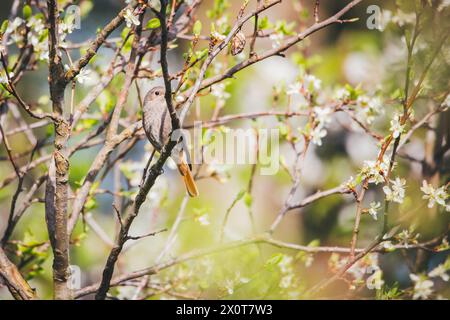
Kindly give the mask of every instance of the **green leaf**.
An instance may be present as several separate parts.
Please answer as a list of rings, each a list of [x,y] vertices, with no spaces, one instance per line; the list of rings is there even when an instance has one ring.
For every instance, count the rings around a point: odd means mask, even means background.
[[[151,29],[155,29],[159,27],[160,27],[160,20],[158,18],[154,18],[150,20],[147,23],[146,28]]]
[[[126,40],[125,39],[127,36],[130,30],[128,27],[124,27],[121,33],[121,36],[122,40]]]
[[[208,53],[208,48],[203,49],[205,50],[197,51],[195,53],[195,58],[199,60],[203,59]]]
[[[201,33],[202,28],[202,24],[200,20],[197,20],[194,25],[193,27],[193,31],[194,35],[198,37]]]
[[[393,100],[400,99],[402,97],[402,93],[400,88],[398,88],[393,92],[391,93],[390,98]]]
[[[296,32],[294,32],[295,22],[290,22],[292,23],[287,24],[287,22],[283,20],[279,21],[278,20],[275,28],[276,30],[284,35],[292,35]]]
[[[28,20],[31,16],[32,14],[32,10],[30,6],[29,5],[25,5],[23,8],[23,15],[24,19]]]
[[[247,207],[251,207],[252,203],[252,195],[250,193],[246,192],[244,198],[244,202]]]
[[[245,190],[241,190],[236,197],[235,201],[237,202],[238,201],[242,199],[246,193],[246,192]]]
[[[39,42],[41,42],[47,38],[48,38],[48,29],[44,29],[46,30],[43,30],[39,36]]]
[[[265,267],[269,267],[271,266],[278,265],[282,260],[284,255],[281,253],[277,253],[273,255],[272,256],[272,257],[268,259],[265,263]]]
[[[5,33],[6,30],[9,24],[9,22],[10,21],[7,20],[3,21],[3,22],[1,26],[0,31],[1,34]]]
[[[262,30],[272,28],[273,26],[272,22],[271,24],[267,16],[262,17],[264,18],[258,20],[258,29]]]
[[[131,50],[134,37],[134,35],[131,35],[126,42],[124,46],[124,50],[125,52],[129,52]]]
[[[356,177],[355,181],[358,186],[362,181],[363,179],[363,176],[360,174],[359,173]]]
[[[311,241],[308,245],[308,247],[319,247],[320,245],[320,239],[315,239]]]
[[[230,2],[227,0],[214,0],[214,5],[212,10],[208,10],[207,12],[207,16],[211,19],[217,19],[223,15],[226,9],[230,7]]]
[[[92,210],[96,208],[97,207],[97,203],[95,198],[92,197],[88,198],[88,199],[85,204],[85,209],[88,210]]]

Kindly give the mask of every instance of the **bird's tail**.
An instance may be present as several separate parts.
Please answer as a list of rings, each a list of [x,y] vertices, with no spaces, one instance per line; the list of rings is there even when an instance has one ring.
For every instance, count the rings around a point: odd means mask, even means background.
[[[191,172],[188,165],[183,158],[180,162],[178,165],[178,167],[180,174],[181,174],[185,184],[188,194],[192,197],[197,197],[199,194],[197,187]]]

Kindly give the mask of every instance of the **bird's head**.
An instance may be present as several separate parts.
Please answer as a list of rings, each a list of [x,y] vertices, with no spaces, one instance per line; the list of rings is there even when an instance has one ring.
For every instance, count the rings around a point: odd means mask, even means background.
[[[144,103],[158,99],[164,98],[165,92],[165,88],[161,86],[157,86],[157,87],[152,88],[147,94],[144,100],[145,100]]]

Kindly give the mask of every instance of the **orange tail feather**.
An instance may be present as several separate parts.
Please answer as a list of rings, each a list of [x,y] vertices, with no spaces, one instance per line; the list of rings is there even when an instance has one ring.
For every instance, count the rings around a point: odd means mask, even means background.
[[[182,176],[184,182],[188,193],[191,197],[197,197],[199,194],[197,187],[191,172],[188,165],[183,161],[178,165],[178,167],[179,171]]]

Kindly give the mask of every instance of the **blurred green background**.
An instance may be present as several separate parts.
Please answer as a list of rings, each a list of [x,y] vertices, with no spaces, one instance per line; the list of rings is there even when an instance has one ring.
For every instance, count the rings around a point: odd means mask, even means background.
[[[274,104],[273,96],[274,88],[284,88],[295,80],[302,69],[322,80],[322,89],[331,96],[334,90],[347,84],[359,86],[369,94],[381,95],[387,100],[402,88],[406,52],[398,30],[369,30],[366,25],[368,3],[353,9],[348,17],[360,17],[358,22],[327,27],[289,50],[286,58],[273,57],[238,73],[235,79],[227,80],[230,97],[225,103],[221,114],[269,110],[272,106],[281,111],[285,108],[287,97],[282,95]],[[157,293],[150,298],[217,298],[300,299],[302,291],[329,275],[329,254],[319,254],[312,257],[262,244],[241,247],[187,262],[168,269],[150,278],[155,292],[170,283],[175,289],[173,294]],[[254,176],[252,195],[242,196],[251,174],[251,164],[224,168],[223,181],[219,179],[203,179],[198,182],[201,196],[188,202],[174,245],[166,258],[216,244],[225,214],[235,200],[236,204],[231,208],[225,234],[225,241],[242,239],[267,230],[275,218],[291,186],[290,178],[282,168],[275,176]],[[357,174],[364,160],[375,159],[378,151],[377,141],[360,131],[350,130],[346,116],[335,115],[320,149],[313,146],[307,154],[302,172],[302,184],[294,198],[299,200],[316,191],[335,187]],[[272,236],[276,239],[292,243],[349,247],[356,207],[352,195],[337,195],[322,199],[312,205],[289,213]],[[420,166],[400,158],[396,174],[408,180],[404,204],[391,206],[392,221],[399,221],[405,230],[414,225],[422,240],[430,239],[448,230],[448,213],[427,208],[420,189],[423,177]],[[173,225],[183,199],[184,192],[176,171],[167,167],[131,229],[134,235],[143,234]],[[98,281],[110,247],[80,221],[77,227],[71,252],[71,263],[80,267],[82,286]],[[20,266],[42,298],[51,298],[51,253],[30,251],[11,245],[10,255]],[[166,243],[169,231],[150,238],[129,242],[118,263],[117,272],[128,272],[153,265]],[[15,230],[13,238],[30,248],[47,240],[43,203],[37,202],[29,208]],[[96,29],[108,22],[123,6],[122,1],[96,0],[81,26],[68,37],[70,41],[81,42],[90,38]],[[388,288],[398,284],[402,289],[411,286],[408,263],[416,260],[416,251],[398,251],[380,256],[380,262]],[[146,141],[141,140],[97,188],[102,189],[112,187],[115,173],[129,178],[140,174],[149,152]],[[49,109],[46,65],[41,65],[40,70],[28,73],[18,87],[27,101],[37,102],[42,109]],[[111,240],[118,226],[111,205],[115,197],[106,193],[89,199],[86,211],[105,231]],[[311,22],[311,16],[295,10],[298,1],[284,1],[267,14],[271,21],[283,20],[296,23],[294,30]],[[83,178],[100,146],[76,153],[71,159],[70,184],[75,189]],[[364,247],[382,230],[382,220],[375,221],[368,215],[363,215],[358,247]],[[92,108],[92,114],[113,106],[124,79],[119,75]],[[365,288],[345,295],[347,283],[338,280],[326,293],[329,297],[338,298],[354,297],[373,298],[374,292]],[[0,190],[0,233],[6,225],[12,195],[16,187],[14,183]],[[434,76],[427,83],[431,94],[448,86],[448,59],[444,69],[433,70]],[[188,48],[188,41],[180,40],[176,49],[169,52],[170,71],[178,70],[183,65],[183,52]],[[278,127],[278,119],[265,118],[255,121],[243,120],[229,124],[231,128]],[[385,136],[389,129],[389,118],[399,104],[385,103],[385,116],[376,121],[374,129]],[[445,260],[449,252],[426,253],[420,270],[429,270]],[[419,158],[423,155],[425,130],[418,130],[408,148]],[[202,118],[208,120],[217,101],[210,95],[198,99]],[[343,1],[323,0],[321,4],[320,17],[327,17],[342,7]],[[29,141],[21,134],[13,137],[14,153],[29,149]],[[137,94],[134,86],[126,105],[127,113],[139,112]],[[279,147],[287,165],[292,165],[294,155],[286,142]],[[368,190],[367,202],[384,200],[381,187]],[[209,24],[206,12],[212,4],[207,0],[200,8],[199,17],[206,29]],[[93,84],[77,85],[75,101],[79,102],[89,91]],[[100,68],[112,53],[102,48],[94,63],[95,68]],[[121,297],[129,297],[136,289],[125,286],[111,289]],[[7,161],[0,161],[0,180],[12,172],[12,168]],[[12,0],[0,2],[0,20],[6,19]],[[418,101],[415,109],[416,119],[427,112],[426,100]],[[448,282],[441,281],[435,285],[444,297],[450,297]],[[26,178],[26,187],[46,168],[40,165]],[[395,10],[394,1],[371,1],[385,9]],[[41,139],[52,132],[51,126],[34,130]],[[260,51],[271,46],[270,39],[258,39],[257,46]],[[70,145],[77,141],[89,130],[89,119],[82,122],[86,129],[72,139]],[[139,80],[140,87],[147,89],[162,81]],[[239,8],[241,1],[232,1],[230,21]],[[293,128],[304,126],[305,120],[291,119]],[[0,287],[0,299],[11,299],[6,289]],[[248,24],[243,33],[251,33],[252,25]],[[36,255],[30,263],[26,262],[27,255]],[[18,125],[8,121],[8,130]],[[6,156],[2,145],[0,156]],[[440,182],[448,178],[448,170]],[[311,1],[304,1],[309,10]],[[254,226],[251,221],[249,213],[253,214]],[[44,152],[51,153],[50,145]]]

